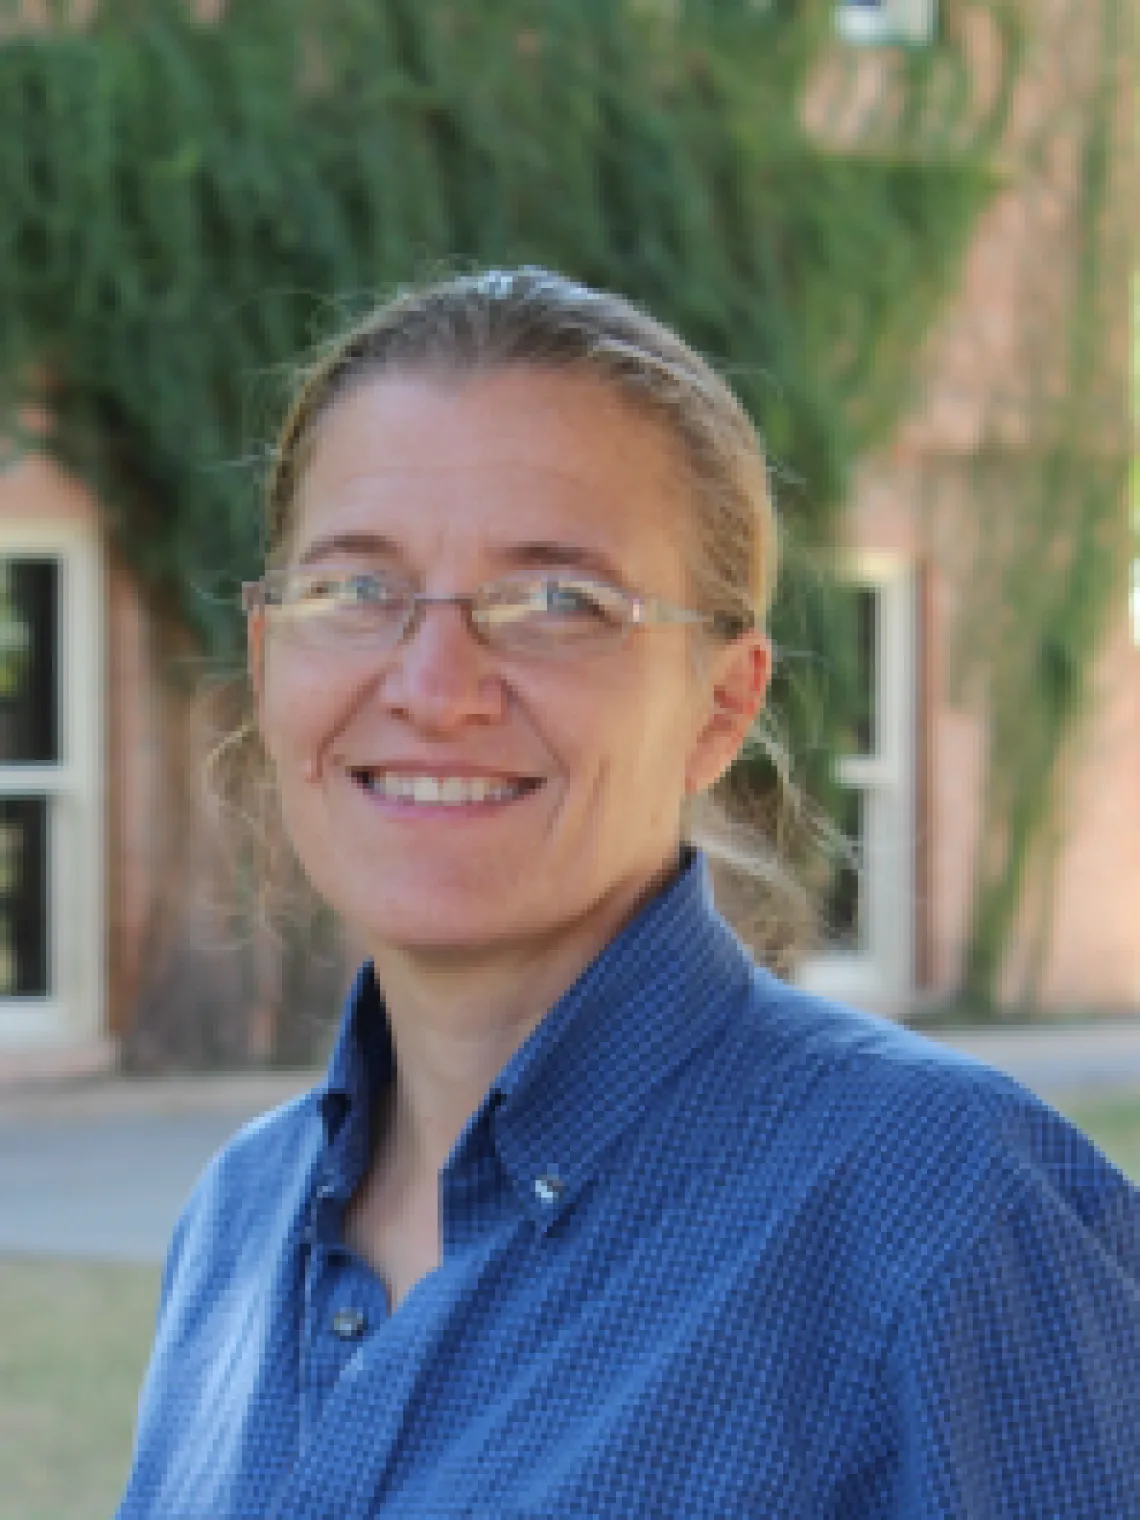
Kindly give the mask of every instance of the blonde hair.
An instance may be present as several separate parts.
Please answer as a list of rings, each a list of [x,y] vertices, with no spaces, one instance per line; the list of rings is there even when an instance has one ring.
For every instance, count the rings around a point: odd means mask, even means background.
[[[776,575],[777,535],[766,471],[754,428],[739,400],[715,370],[677,335],[623,297],[595,291],[543,269],[527,268],[461,276],[402,293],[336,339],[306,373],[286,418],[273,457],[266,498],[267,547],[271,556],[281,552],[292,528],[299,481],[306,468],[321,419],[348,391],[386,371],[434,370],[454,377],[516,365],[589,374],[609,385],[637,409],[657,419],[681,448],[692,483],[696,557],[691,569],[698,599],[705,610],[764,617]]]
[[[600,292],[542,268],[526,267],[455,276],[402,292],[339,335],[303,373],[272,456],[265,497],[266,554],[271,562],[287,554],[296,516],[299,489],[324,417],[352,390],[386,373],[428,372],[455,379],[518,365],[595,377],[642,414],[655,419],[677,448],[689,476],[682,500],[691,504],[689,563],[693,600],[698,608],[764,626],[777,574],[777,528],[765,456],[748,413],[724,379],[677,334],[622,296]],[[749,824],[726,801],[732,786],[690,803],[683,821],[685,837],[709,852],[734,920],[761,958],[788,969],[787,947],[802,942],[807,906],[805,895],[774,851],[775,814]],[[778,777],[784,773],[779,752],[768,742]],[[726,871],[737,880],[728,888]]]

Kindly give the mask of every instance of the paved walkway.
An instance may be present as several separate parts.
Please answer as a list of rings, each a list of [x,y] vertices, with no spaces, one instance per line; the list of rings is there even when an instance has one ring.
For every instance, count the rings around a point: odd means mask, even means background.
[[[242,1122],[313,1084],[320,1073],[311,1071],[145,1081],[105,1078],[64,1086],[16,1089],[0,1085],[0,1254],[69,1255],[147,1262],[160,1261],[181,1204],[206,1160]],[[1048,1098],[1140,1092],[1140,1021],[1079,1028],[939,1031],[938,1039],[1005,1070]]]
[[[243,1122],[313,1084],[319,1074],[307,1072],[139,1081],[105,1079],[74,1087],[0,1093],[0,1260],[4,1254],[83,1256],[142,1262],[161,1260],[180,1207],[206,1161]]]
[[[1121,1020],[1083,1026],[1006,1028],[1001,1030],[964,1028],[935,1032],[935,1039],[1006,1072],[1047,1099],[1077,1094],[1098,1097],[1113,1091],[1140,1091],[1140,1021]]]

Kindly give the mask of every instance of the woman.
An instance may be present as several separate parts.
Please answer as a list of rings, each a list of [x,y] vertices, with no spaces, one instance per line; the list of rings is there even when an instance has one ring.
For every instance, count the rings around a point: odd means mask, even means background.
[[[805,996],[757,969],[712,906],[692,813],[737,754],[762,704],[771,661],[763,620],[776,554],[764,467],[745,414],[721,380],[675,336],[625,302],[531,270],[458,279],[399,298],[346,336],[307,379],[281,436],[268,496],[269,570],[247,594],[253,696],[289,839],[312,883],[370,954],[349,996],[325,1086],[244,1130],[209,1167],[176,1228],[121,1520],[311,1520],[321,1517],[1140,1516],[1135,1388],[1140,1361],[1140,1207],[1122,1176],[1064,1121],[1009,1081],[882,1022]]]

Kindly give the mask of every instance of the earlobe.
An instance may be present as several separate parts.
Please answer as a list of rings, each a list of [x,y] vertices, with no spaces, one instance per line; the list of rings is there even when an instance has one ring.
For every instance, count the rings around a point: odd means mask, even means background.
[[[735,641],[720,652],[715,666],[712,693],[712,709],[694,747],[686,777],[689,794],[707,790],[727,771],[739,754],[756,719],[764,705],[771,672],[771,646],[765,634],[753,633]]]

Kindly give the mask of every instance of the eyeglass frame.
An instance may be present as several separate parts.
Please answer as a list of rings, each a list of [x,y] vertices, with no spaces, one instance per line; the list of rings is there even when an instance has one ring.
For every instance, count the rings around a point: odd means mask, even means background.
[[[634,592],[595,577],[586,576],[562,577],[548,575],[517,583],[509,579],[488,582],[470,592],[436,594],[408,590],[390,599],[406,603],[406,614],[394,639],[382,647],[391,650],[402,648],[414,635],[426,606],[452,606],[461,608],[468,631],[480,646],[499,653],[499,647],[477,620],[477,604],[480,598],[499,587],[514,584],[549,586],[571,580],[578,585],[600,589],[615,599],[623,611],[618,626],[619,642],[623,641],[631,628],[661,624],[699,625],[711,629],[714,636],[729,642],[755,629],[757,619],[751,614],[707,613]],[[254,581],[241,583],[241,606],[246,615],[278,609],[289,610],[299,604],[284,602],[272,582],[285,579],[290,572],[271,572]],[[377,579],[368,572],[357,572],[334,578],[343,583]]]

